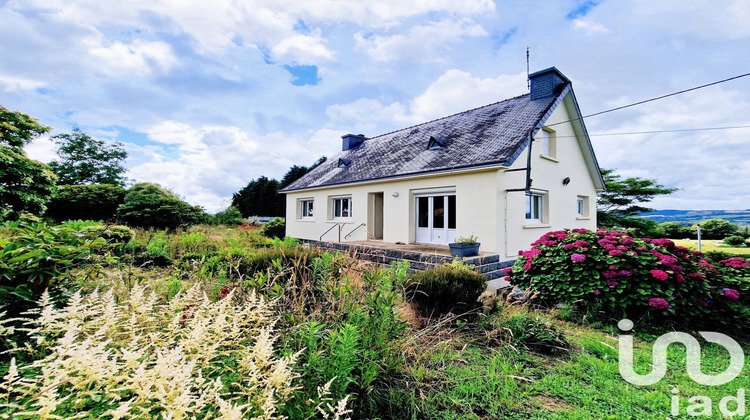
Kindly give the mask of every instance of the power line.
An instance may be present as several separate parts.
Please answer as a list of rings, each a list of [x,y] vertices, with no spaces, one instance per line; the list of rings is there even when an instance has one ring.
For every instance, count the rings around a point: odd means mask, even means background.
[[[750,76],[750,73],[746,73],[737,76],[702,85],[672,93],[637,102],[617,107],[580,117],[583,118],[587,118],[631,107],[677,95],[685,93],[707,87],[723,83],[745,77]],[[558,125],[564,123],[578,120],[581,118],[576,118],[571,120],[550,124],[550,126]]]
[[[711,127],[701,128],[676,129],[664,130],[640,131],[632,132],[610,133],[605,133],[589,134],[589,137],[600,136],[611,136],[628,135],[651,134],[681,132],[709,131],[714,130],[722,130],[737,129],[750,128],[750,125],[744,125],[740,126]],[[558,136],[558,138],[574,137],[578,137],[580,136]]]

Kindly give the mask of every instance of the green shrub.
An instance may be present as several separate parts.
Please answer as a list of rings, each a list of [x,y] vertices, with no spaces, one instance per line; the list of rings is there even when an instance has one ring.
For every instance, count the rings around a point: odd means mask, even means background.
[[[72,220],[67,220],[60,224],[65,227],[79,232],[85,228],[93,226],[99,226],[103,224],[102,221],[96,220],[82,220],[80,219],[74,220],[70,219]]]
[[[750,311],[744,298],[750,291],[750,275],[741,276],[736,281],[737,273],[729,273],[731,266],[738,266],[738,270],[750,270],[742,258],[723,261],[713,264],[701,253],[677,246],[668,239],[636,239],[624,233],[602,230],[595,232],[581,229],[548,233],[532,244],[532,249],[524,252],[508,272],[508,280],[519,287],[536,291],[541,301],[551,303],[578,301],[585,304],[598,306],[601,311],[609,316],[637,318],[670,318],[697,324],[710,323],[747,328]]]
[[[689,226],[682,225],[676,222],[665,222],[659,224],[657,230],[661,237],[678,239],[687,238],[694,236]]]
[[[439,316],[449,312],[460,313],[466,312],[478,307],[477,299],[486,288],[486,278],[466,266],[461,267],[447,265],[415,273],[408,278],[405,289],[407,297],[417,304],[420,312],[427,316],[434,315]]]
[[[104,239],[111,243],[115,243],[126,244],[131,241],[134,236],[133,230],[126,226],[118,225],[97,225],[95,226],[91,226],[85,227],[79,231],[88,236],[105,238]]]
[[[117,217],[123,222],[131,226],[149,228],[174,230],[181,226],[187,226],[201,223],[207,216],[200,207],[191,206],[169,191],[153,183],[139,183],[130,188],[124,198],[124,203],[117,209]]]
[[[245,221],[240,212],[235,206],[230,206],[225,209],[213,215],[213,223],[228,226],[232,226],[243,225]]]
[[[726,220],[720,219],[711,219],[700,222],[699,224],[701,228],[701,237],[704,239],[715,239],[719,240],[729,236],[732,236],[737,234],[739,230],[738,226]],[[697,234],[697,224],[691,227],[691,230]]]
[[[96,263],[92,251],[105,243],[104,239],[79,236],[73,230],[63,227],[52,227],[42,223],[20,223],[9,228],[13,235],[4,241],[0,254],[0,305],[11,314],[16,315],[34,305],[44,291],[48,291],[53,300],[60,301],[65,299],[72,269],[89,266]]]
[[[723,243],[729,246],[737,247],[746,245],[745,244],[745,238],[741,236],[736,235],[730,236],[723,239]]]
[[[122,204],[125,196],[125,189],[119,185],[103,184],[95,184],[93,185],[60,185],[50,201],[45,216],[53,219],[59,222],[67,220],[79,219],[100,220],[111,220],[115,216],[118,206]]]
[[[517,349],[521,347],[540,353],[552,354],[567,350],[570,346],[563,331],[547,320],[534,313],[530,313],[525,307],[504,306],[498,314],[494,316],[482,318],[477,324],[484,329],[484,336],[489,340],[489,344],[496,346],[509,345]]]
[[[264,225],[262,229],[262,234],[269,238],[276,238],[283,239],[285,236],[285,218],[278,217],[271,220]]]

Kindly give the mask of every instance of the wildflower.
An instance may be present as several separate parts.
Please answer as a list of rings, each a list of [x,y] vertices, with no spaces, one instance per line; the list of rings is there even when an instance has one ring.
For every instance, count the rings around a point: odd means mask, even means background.
[[[609,255],[614,256],[620,256],[622,255],[622,251],[617,249],[614,249],[609,251]]]
[[[506,274],[511,274],[512,272],[512,267],[506,267],[507,268],[503,268],[501,271]]]
[[[707,307],[708,305],[708,303],[706,301],[702,300],[698,299],[700,300],[697,300],[698,304],[702,306],[703,307]]]
[[[689,276],[701,279],[705,279],[705,276],[703,274],[699,273],[690,273]]]
[[[597,289],[596,289],[592,291],[593,294],[597,296],[601,294],[601,291]]]
[[[724,288],[722,291],[724,296],[728,299],[734,301],[736,301],[740,298],[740,294],[737,290],[728,288]]]
[[[622,277],[631,277],[632,275],[632,273],[630,271],[626,270],[622,270],[618,272],[618,275]]]
[[[651,273],[653,277],[659,280],[663,281],[667,279],[668,278],[668,274],[664,271],[660,270],[650,270],[649,273]]]
[[[648,300],[648,305],[657,309],[667,309],[671,306],[670,305],[667,301],[661,298],[652,298]]]
[[[684,276],[681,274],[677,274],[676,277],[677,282],[679,283],[683,283],[685,280]]]
[[[577,254],[572,254],[570,258],[573,262],[578,263],[582,262],[586,260],[586,256],[582,254],[579,254],[575,253]]]
[[[607,280],[606,283],[609,287],[615,287],[619,285],[620,283],[615,281]]]
[[[574,245],[576,246],[574,247],[581,247],[588,246],[589,244],[587,241],[583,240],[577,240]]]

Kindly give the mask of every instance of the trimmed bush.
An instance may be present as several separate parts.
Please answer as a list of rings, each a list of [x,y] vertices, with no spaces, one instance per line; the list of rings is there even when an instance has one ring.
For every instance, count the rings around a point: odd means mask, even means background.
[[[186,226],[201,223],[207,216],[200,207],[190,205],[181,200],[178,196],[156,184],[150,183],[139,183],[130,188],[124,198],[124,203],[117,209],[117,217],[128,225],[137,227],[173,230],[181,226]]]
[[[736,235],[739,231],[739,227],[736,225],[724,219],[710,219],[699,223],[701,230],[701,235],[703,239],[722,239],[726,237]],[[692,225],[691,230],[697,234],[697,225]]]
[[[486,280],[483,276],[466,266],[458,267],[450,265],[440,267],[416,273],[409,277],[406,283],[406,290],[407,297],[417,304],[420,312],[426,316],[434,315],[438,316],[451,312],[467,312],[479,306],[477,300],[479,296],[486,288]]]
[[[729,246],[737,247],[744,246],[745,244],[745,238],[741,236],[735,235],[731,236],[730,236],[723,239],[723,243]]]
[[[262,230],[262,234],[270,238],[276,238],[283,239],[285,236],[285,219],[278,217],[271,220],[265,224]]]
[[[669,318],[696,323],[719,323],[744,328],[748,328],[750,281],[750,263],[739,257],[720,260],[715,266],[701,253],[677,246],[668,239],[636,239],[624,233],[602,230],[595,232],[583,229],[549,232],[532,244],[532,249],[522,253],[506,279],[520,287],[537,291],[542,302],[552,303],[576,301],[597,307],[607,315],[621,317]]]
[[[118,225],[98,225],[96,226],[89,226],[80,230],[80,232],[88,236],[105,238],[104,239],[111,243],[117,243],[126,244],[130,242],[134,235],[133,230],[126,226]]]

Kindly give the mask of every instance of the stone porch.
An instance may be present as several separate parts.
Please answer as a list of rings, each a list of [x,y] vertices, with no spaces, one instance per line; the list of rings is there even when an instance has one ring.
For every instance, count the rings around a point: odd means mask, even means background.
[[[399,244],[380,241],[354,242],[332,242],[309,240],[302,240],[302,243],[311,246],[319,247],[326,250],[352,253],[356,258],[373,262],[384,265],[390,265],[391,262],[405,260],[409,262],[411,272],[425,270],[451,262],[454,258],[450,256],[450,250],[447,246],[412,244]],[[480,256],[464,258],[464,263],[476,266],[476,271],[485,276],[488,281],[498,279],[505,276],[501,269],[514,265],[514,260],[501,260],[498,254],[480,252]]]

